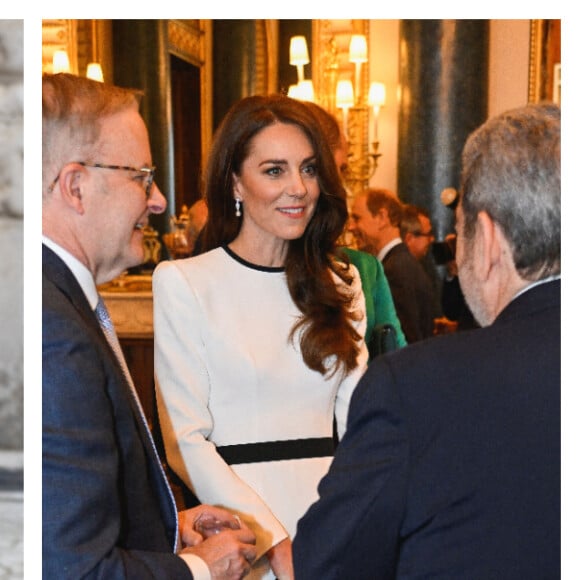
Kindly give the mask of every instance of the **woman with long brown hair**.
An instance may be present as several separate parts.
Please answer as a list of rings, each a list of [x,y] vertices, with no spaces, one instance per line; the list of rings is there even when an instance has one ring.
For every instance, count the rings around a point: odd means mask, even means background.
[[[348,217],[345,194],[331,151],[314,116],[303,103],[284,96],[254,96],[240,100],[229,111],[216,133],[207,169],[205,192],[209,213],[204,235],[205,252],[193,258],[162,263],[154,273],[155,361],[161,425],[169,464],[202,502],[221,505],[239,514],[257,534],[259,559],[250,578],[292,578],[291,542],[298,520],[317,496],[316,487],[332,462],[334,421],[339,438],[344,433],[349,399],[367,362],[364,301],[357,270],[338,259],[337,243]]]

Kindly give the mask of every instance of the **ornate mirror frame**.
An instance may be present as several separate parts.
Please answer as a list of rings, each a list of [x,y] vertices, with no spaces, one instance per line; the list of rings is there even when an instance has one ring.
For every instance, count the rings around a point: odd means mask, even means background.
[[[545,100],[552,101],[560,105],[561,101],[561,20],[532,20],[530,30],[530,47],[528,101],[534,103]]]

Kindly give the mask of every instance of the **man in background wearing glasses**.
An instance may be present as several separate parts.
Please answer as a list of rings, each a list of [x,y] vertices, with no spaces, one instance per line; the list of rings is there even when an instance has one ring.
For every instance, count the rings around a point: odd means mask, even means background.
[[[69,75],[43,76],[43,570],[45,578],[192,578],[242,578],[255,556],[253,533],[226,511],[202,505],[179,515],[114,333],[96,286],[143,262],[142,232],[151,213],[163,213],[167,202],[155,183],[147,129],[139,113],[139,93]],[[224,521],[232,528],[203,541],[194,527],[198,519],[210,517]]]
[[[433,233],[432,226],[429,216],[425,210],[419,207],[409,204],[404,207],[400,229],[401,237],[412,255],[420,261],[426,257],[435,238]]]

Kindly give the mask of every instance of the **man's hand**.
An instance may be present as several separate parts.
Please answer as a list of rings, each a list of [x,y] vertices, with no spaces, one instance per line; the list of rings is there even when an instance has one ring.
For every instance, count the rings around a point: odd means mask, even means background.
[[[208,566],[213,579],[217,580],[226,579],[240,579],[249,573],[252,562],[256,559],[255,535],[238,517],[223,509],[205,505],[201,505],[179,513],[179,527],[182,544],[187,547],[181,553],[191,553],[203,559]]]
[[[179,533],[183,547],[199,545],[208,534],[203,531],[210,525],[214,534],[224,528],[241,529],[241,523],[239,517],[224,509],[208,505],[203,504],[178,513]]]

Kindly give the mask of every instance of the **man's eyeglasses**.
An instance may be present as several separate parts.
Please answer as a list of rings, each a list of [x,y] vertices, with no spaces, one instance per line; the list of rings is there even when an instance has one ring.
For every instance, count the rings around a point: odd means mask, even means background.
[[[117,170],[137,172],[145,174],[145,193],[147,200],[150,197],[156,169],[156,167],[148,167],[136,168],[128,166],[109,165],[97,163],[92,164],[84,162],[78,161],[76,163],[84,167],[105,169],[112,170]],[[48,189],[48,193],[52,193],[53,190],[60,177],[60,171],[59,173],[51,184]]]
[[[426,237],[430,238],[434,237],[433,231],[430,231],[426,233],[420,232],[413,232],[412,235],[416,237]]]

